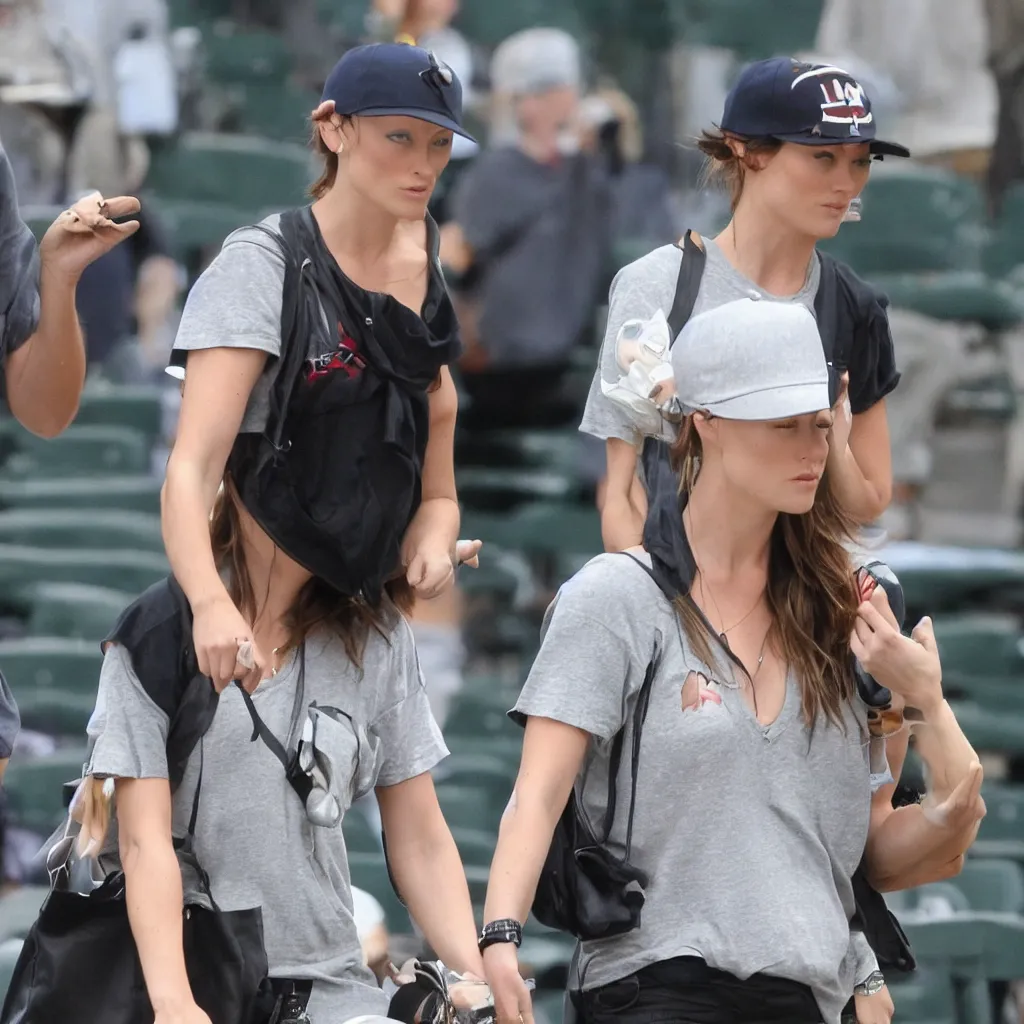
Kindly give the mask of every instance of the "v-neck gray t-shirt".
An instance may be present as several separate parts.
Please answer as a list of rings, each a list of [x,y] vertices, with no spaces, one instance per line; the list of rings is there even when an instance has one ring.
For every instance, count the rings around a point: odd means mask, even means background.
[[[865,852],[874,774],[884,772],[884,740],[869,740],[863,706],[846,708],[844,731],[821,720],[811,732],[804,723],[799,685],[791,678],[781,713],[771,726],[759,724],[728,671],[705,666],[690,649],[676,614],[650,576],[627,555],[607,554],[596,557],[562,586],[545,620],[542,645],[515,709],[516,714],[553,719],[583,730],[593,736],[578,784],[588,817],[599,835],[606,805],[611,739],[626,722],[628,751],[636,698],[656,649],[661,651],[642,734],[631,860],[650,875],[640,929],[617,938],[584,944],[581,965],[586,990],[611,983],[654,963],[689,954],[741,978],[760,972],[810,985],[827,1024],[837,1024],[856,982],[863,979],[864,938],[849,928],[855,905],[851,880]],[[722,703],[683,710],[682,688],[688,676],[698,671],[720,685]],[[624,754],[617,785],[619,797],[609,848],[624,856],[631,760]]]
[[[386,1016],[388,1000],[364,965],[354,918],[348,859],[341,825],[331,828],[312,826],[279,761],[261,740],[252,741],[253,724],[240,693],[233,685],[222,693],[211,729],[190,759],[183,782],[173,797],[173,832],[178,837],[186,833],[202,757],[202,785],[195,841],[195,855],[210,877],[213,897],[224,911],[262,907],[267,955],[272,977],[314,980],[308,1013],[317,1024],[338,1024],[360,1014]],[[429,708],[410,627],[396,612],[395,624],[386,637],[370,631],[360,670],[350,662],[340,641],[320,634],[306,641],[304,693],[299,708],[302,718],[313,701],[324,710],[337,709],[344,714],[319,718],[316,743],[338,765],[337,792],[344,808],[376,787],[393,786],[434,768],[448,753]],[[145,693],[123,648],[110,647],[102,668],[97,706],[88,727],[92,747],[89,774],[125,778],[166,778],[167,717]],[[298,660],[295,656],[276,676],[263,682],[251,696],[258,714],[278,739],[286,741],[297,704]],[[106,868],[116,866],[116,835],[108,840]],[[186,869],[183,877],[187,894],[196,895],[196,881]]]
[[[602,440],[617,438],[633,444],[639,443],[641,436],[629,410],[615,403],[603,394],[600,381],[614,383],[624,372],[617,364],[615,349],[618,333],[628,320],[652,318],[660,309],[667,317],[673,306],[683,253],[679,246],[673,244],[659,247],[619,271],[611,285],[607,325],[598,366],[589,392],[580,430]],[[805,282],[796,295],[785,297],[772,295],[734,268],[714,240],[705,239],[706,262],[693,312],[697,315],[730,302],[756,295],[773,301],[802,303],[813,313],[821,272],[817,255],[811,260]],[[675,426],[663,420],[662,439],[672,441],[675,436]]]

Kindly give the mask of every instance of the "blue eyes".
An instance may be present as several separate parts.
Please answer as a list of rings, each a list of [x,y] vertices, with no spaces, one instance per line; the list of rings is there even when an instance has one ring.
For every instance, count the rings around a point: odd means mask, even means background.
[[[403,132],[396,132],[388,135],[387,138],[391,141],[400,144],[404,144],[413,142],[413,138],[409,133]],[[450,137],[440,137],[432,143],[436,148],[448,148],[452,141]]]

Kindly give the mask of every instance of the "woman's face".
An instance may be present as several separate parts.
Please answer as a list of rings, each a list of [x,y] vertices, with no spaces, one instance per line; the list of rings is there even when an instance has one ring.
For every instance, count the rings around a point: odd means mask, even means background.
[[[811,510],[824,471],[829,449],[828,431],[832,423],[832,412],[828,410],[783,420],[752,422],[715,418],[702,424],[700,430],[706,463],[715,460],[729,485],[729,489],[746,494],[771,512],[803,514]]]
[[[425,215],[427,206],[440,175],[447,165],[451,154],[452,132],[416,118],[405,116],[355,117],[339,127],[322,129],[326,143],[335,150],[339,140],[344,144],[339,156],[339,169],[350,185],[369,201],[396,218],[404,220],[421,220]]]
[[[744,194],[750,189],[750,198],[780,221],[803,234],[818,239],[833,237],[838,232],[851,201],[859,195],[869,179],[871,160],[868,143],[825,146],[784,143],[776,153],[764,157],[761,169],[745,175]]]

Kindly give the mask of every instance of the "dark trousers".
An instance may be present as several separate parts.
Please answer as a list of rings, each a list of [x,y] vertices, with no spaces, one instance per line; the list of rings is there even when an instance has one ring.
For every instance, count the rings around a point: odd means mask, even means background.
[[[797,982],[758,974],[743,981],[728,973],[714,969],[698,957],[681,957],[652,965],[629,977],[579,995],[579,1024],[821,1024],[822,1016],[810,988]]]

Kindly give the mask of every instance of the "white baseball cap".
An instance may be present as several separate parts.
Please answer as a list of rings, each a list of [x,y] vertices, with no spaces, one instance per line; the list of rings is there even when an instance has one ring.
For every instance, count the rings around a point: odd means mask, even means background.
[[[776,420],[830,409],[829,372],[815,318],[803,304],[793,302],[787,303],[751,297],[731,302],[690,318],[671,349],[671,361],[679,401],[686,412],[701,410],[722,418],[749,421]]]

